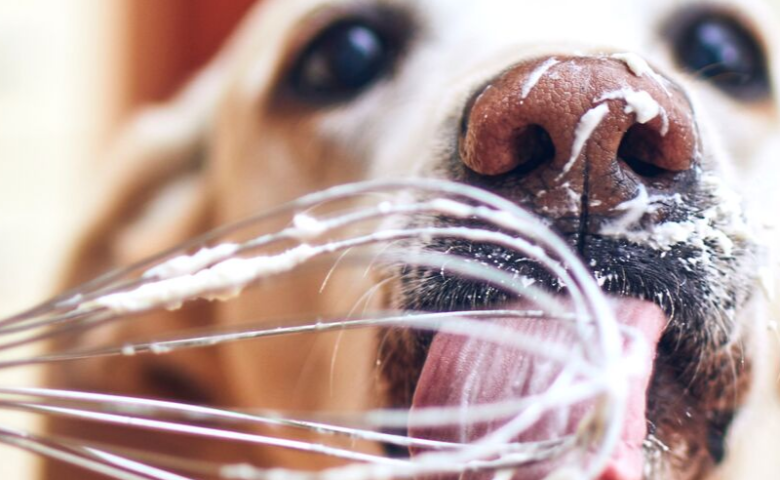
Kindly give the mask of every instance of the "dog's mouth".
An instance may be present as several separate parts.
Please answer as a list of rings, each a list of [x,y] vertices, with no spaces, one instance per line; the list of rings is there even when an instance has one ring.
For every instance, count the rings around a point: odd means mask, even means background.
[[[410,432],[414,437],[469,444],[476,442],[510,422],[512,418],[498,418],[487,422],[444,428],[414,427],[415,414],[429,407],[456,407],[464,409],[476,405],[497,404],[546,394],[563,372],[561,364],[509,347],[496,345],[479,339],[439,332],[433,339],[412,400]],[[643,470],[643,444],[647,434],[646,414],[647,392],[656,346],[667,320],[663,313],[654,303],[626,298],[614,298],[613,305],[619,324],[634,328],[651,348],[642,351],[641,366],[632,378],[628,394],[624,399],[626,415],[619,444],[610,459],[602,478],[627,480],[641,478]],[[547,442],[573,435],[598,408],[598,400],[593,398],[578,403],[561,411],[545,413],[513,441],[521,442]],[[542,344],[552,345],[575,352],[577,348],[571,324],[535,318],[495,318],[488,322],[533,338]],[[560,465],[558,459],[531,464],[517,471],[514,478],[531,479],[544,479]],[[533,310],[532,302],[520,301],[508,307],[520,311]],[[491,478],[491,472],[473,478]]]
[[[746,300],[748,294],[734,285],[749,284],[737,278],[745,252],[738,251],[720,266],[721,278],[714,278],[712,266],[690,260],[701,256],[694,246],[682,244],[662,251],[614,238],[591,235],[584,241],[569,237],[570,243],[580,245],[582,255],[610,300],[619,324],[636,332],[650,348],[639,359],[640,367],[630,381],[629,393],[624,399],[625,416],[621,438],[601,478],[620,480],[648,478],[697,478],[722,460],[725,432],[744,393],[749,364],[741,355],[734,313]],[[536,396],[550,388],[562,372],[559,365],[523,352],[463,336],[441,333],[430,335],[415,333],[413,344],[419,347],[412,364],[412,385],[391,390],[414,393],[393,403],[412,407],[410,432],[414,437],[473,444],[511,421],[511,417],[441,428],[414,427],[414,414],[428,407],[468,407]],[[499,289],[452,276],[444,271],[409,267],[402,275],[402,301],[404,308],[434,312],[494,308],[522,311],[533,310],[532,300],[513,298]],[[423,248],[482,262],[513,272],[521,281],[534,283],[564,300],[565,289],[555,278],[532,261],[495,247],[456,241],[445,241]],[[566,411],[544,414],[513,441],[542,442],[571,436],[599,407],[593,399],[570,406]],[[576,352],[570,324],[537,318],[495,318],[486,321]],[[566,458],[533,463],[516,473],[513,478],[541,479],[557,469]],[[715,296],[712,291],[714,282],[722,282],[723,289]],[[485,473],[475,473],[465,478],[491,478]]]

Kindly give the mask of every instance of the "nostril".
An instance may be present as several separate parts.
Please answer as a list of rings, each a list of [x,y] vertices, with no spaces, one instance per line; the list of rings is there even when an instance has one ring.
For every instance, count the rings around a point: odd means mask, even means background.
[[[556,180],[584,174],[611,175],[620,170],[645,177],[660,177],[657,181],[678,179],[677,174],[691,169],[699,158],[698,135],[690,104],[681,93],[662,77],[642,76],[617,59],[578,57],[567,59],[541,59],[519,64],[474,93],[463,108],[457,140],[457,153],[466,168],[481,176],[513,175],[546,182],[550,174],[557,173]],[[551,63],[556,69],[549,75],[540,67]]]
[[[534,124],[524,128],[517,133],[514,139],[513,154],[517,162],[517,166],[512,173],[523,175],[531,172],[543,164],[552,161],[555,157],[556,151],[552,140],[549,134],[544,128],[539,125]]]
[[[637,174],[644,177],[656,177],[670,171],[660,166],[666,163],[663,148],[664,139],[658,131],[644,124],[636,124],[628,130],[621,141],[618,151],[618,158],[631,168]]]

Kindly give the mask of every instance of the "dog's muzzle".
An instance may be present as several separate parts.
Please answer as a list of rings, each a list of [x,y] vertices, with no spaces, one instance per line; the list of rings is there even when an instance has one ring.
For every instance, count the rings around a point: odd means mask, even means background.
[[[626,214],[626,204],[649,194],[668,197],[696,188],[699,155],[697,133],[690,104],[677,86],[652,70],[645,62],[630,55],[543,58],[521,64],[503,73],[477,92],[465,108],[459,140],[459,156],[466,168],[467,180],[498,192],[549,219],[551,224],[567,238],[589,239],[603,235],[605,225],[617,226]],[[412,403],[412,412],[425,406],[490,403],[537,393],[549,385],[559,370],[515,352],[499,352],[494,347],[439,334],[432,341]],[[626,400],[627,416],[620,444],[599,480],[639,480],[643,474],[642,444],[647,434],[646,419],[647,392],[658,344],[666,324],[665,314],[650,301],[622,296],[613,298],[618,323],[636,329],[651,348],[645,359],[645,374],[634,379]],[[581,423],[597,406],[586,401],[568,413],[566,420],[542,418],[519,440],[538,441],[573,434]],[[434,431],[412,429],[417,437],[456,442],[472,442],[494,430],[498,425],[480,425],[476,427]],[[507,325],[547,341],[559,334],[546,323],[529,321]],[[535,465],[515,474],[513,478],[544,479],[559,466],[553,462]],[[662,222],[668,213],[660,209],[656,212],[641,211],[635,220],[647,216],[654,223]],[[489,477],[476,474],[465,478],[479,480]],[[522,310],[524,302],[507,307]],[[587,244],[578,245],[584,256]],[[475,377],[480,387],[474,389]]]

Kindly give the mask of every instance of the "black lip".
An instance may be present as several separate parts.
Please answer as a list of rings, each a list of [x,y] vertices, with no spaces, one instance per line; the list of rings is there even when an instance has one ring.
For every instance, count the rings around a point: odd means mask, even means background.
[[[659,346],[660,354],[698,359],[704,351],[720,349],[731,340],[736,326],[736,310],[749,299],[751,281],[745,277],[744,266],[750,253],[749,245],[738,245],[730,257],[718,258],[716,266],[695,261],[702,253],[699,247],[681,243],[668,250],[658,250],[619,239],[589,234],[581,238],[576,234],[563,235],[572,246],[579,246],[583,261],[597,277],[604,279],[602,289],[609,294],[652,301],[661,307],[670,321]],[[509,293],[493,286],[438,270],[404,265],[400,271],[401,283],[400,307],[410,310],[436,312],[484,309],[500,306],[514,299]],[[560,292],[562,288],[557,280],[536,262],[500,247],[486,244],[476,245],[456,239],[439,239],[423,247],[430,251],[455,255],[496,267],[513,274],[535,280],[537,285],[553,292]]]

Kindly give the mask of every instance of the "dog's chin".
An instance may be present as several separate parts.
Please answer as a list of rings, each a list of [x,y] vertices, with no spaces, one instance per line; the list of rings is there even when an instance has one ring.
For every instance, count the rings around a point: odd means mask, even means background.
[[[612,239],[593,237],[582,243],[580,251],[610,299],[619,324],[634,327],[650,348],[640,361],[641,368],[630,378],[621,438],[601,478],[618,480],[659,479],[679,480],[702,478],[722,460],[724,435],[747,389],[749,365],[735,333],[734,314],[749,296],[737,287],[725,289],[727,298],[714,299],[710,287],[711,281],[729,285],[749,284],[738,276],[740,260],[730,259],[716,270],[729,273],[733,279],[712,278],[712,269],[685,261],[697,254],[685,246],[663,252]],[[408,393],[390,400],[396,406],[411,406],[413,416],[429,406],[465,406],[493,403],[541,394],[551,386],[560,371],[559,365],[490,343],[455,335],[397,332],[394,340],[387,343],[403,369],[407,378],[388,373],[389,391]],[[490,286],[437,271],[408,267],[402,268],[400,302],[406,309],[437,312],[498,307],[525,310],[532,306]],[[452,240],[422,248],[461,256],[493,265],[529,279],[554,294],[562,294],[565,290],[537,264],[496,247],[467,245]],[[585,418],[598,409],[593,400],[577,403],[564,415],[548,413],[513,440],[532,442],[560,438],[574,433]],[[563,324],[531,318],[492,319],[487,321],[543,341],[553,340],[564,346],[574,341]],[[487,422],[440,429],[410,428],[413,436],[455,442],[473,442],[503,427],[511,419],[499,418]],[[566,461],[566,457],[534,464],[512,477],[528,480],[545,477]],[[492,478],[486,473],[473,473],[468,479]]]

